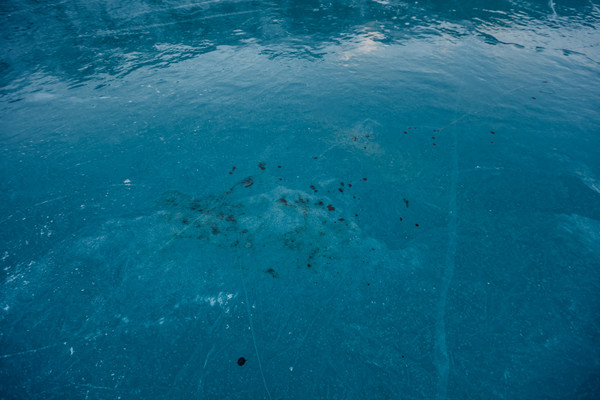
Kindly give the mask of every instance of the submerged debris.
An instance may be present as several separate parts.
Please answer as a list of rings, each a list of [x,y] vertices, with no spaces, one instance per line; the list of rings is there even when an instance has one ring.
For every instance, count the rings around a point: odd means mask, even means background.
[[[258,270],[278,279],[283,268],[306,267],[319,272],[327,265],[331,265],[336,258],[345,257],[352,246],[358,254],[362,253],[361,248],[372,239],[363,237],[358,225],[359,221],[364,222],[365,217],[359,218],[360,197],[350,194],[365,184],[368,178],[361,175],[355,177],[354,186],[348,177],[305,183],[302,189],[274,185],[280,177],[265,173],[261,173],[238,180],[226,191],[222,189],[202,196],[194,197],[175,190],[165,192],[157,201],[158,215],[172,235],[168,240],[177,239],[197,240],[207,245],[240,250],[244,257],[260,257],[260,266],[278,266],[277,271],[273,268]],[[240,168],[233,166],[223,172],[232,174]],[[266,162],[259,162],[259,168],[266,168]],[[404,203],[408,208],[408,200],[403,198]],[[330,194],[318,195],[325,191]]]
[[[212,245],[227,248],[252,249],[252,253],[266,248],[270,254],[278,251],[293,252],[289,259],[294,260],[294,265],[299,266],[309,264],[314,267],[325,264],[329,260],[336,256],[351,243],[357,246],[361,243],[361,236],[356,223],[350,216],[355,214],[344,210],[344,204],[333,203],[336,198],[317,197],[315,185],[311,185],[309,192],[291,189],[281,186],[271,187],[270,190],[261,192],[256,180],[251,175],[233,185],[228,191],[196,198],[175,190],[166,192],[158,200],[159,214],[164,221],[169,224],[175,238],[199,240]],[[279,272],[271,268],[264,271],[274,278],[279,278]],[[344,182],[344,187],[349,188],[350,184]],[[253,186],[253,190],[248,190],[249,186]]]

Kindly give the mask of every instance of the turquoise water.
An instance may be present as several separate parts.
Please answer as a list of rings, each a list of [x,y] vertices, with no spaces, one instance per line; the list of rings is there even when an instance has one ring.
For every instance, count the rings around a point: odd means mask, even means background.
[[[4,1],[0,6],[0,266],[0,399],[599,399],[600,395],[600,5],[590,1],[281,1],[65,1]]]

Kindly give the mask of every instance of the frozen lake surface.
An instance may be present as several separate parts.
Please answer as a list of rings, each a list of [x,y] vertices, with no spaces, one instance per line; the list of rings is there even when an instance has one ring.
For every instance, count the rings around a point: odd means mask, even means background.
[[[359,0],[217,1],[13,0],[0,4],[0,399],[600,399],[600,7],[594,1],[377,1]]]

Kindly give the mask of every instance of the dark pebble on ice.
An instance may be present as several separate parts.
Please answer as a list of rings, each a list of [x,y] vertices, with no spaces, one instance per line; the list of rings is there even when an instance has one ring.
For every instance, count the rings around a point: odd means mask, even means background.
[[[269,268],[269,269],[265,271],[265,272],[269,274],[274,278],[279,278],[279,275],[273,268]]]

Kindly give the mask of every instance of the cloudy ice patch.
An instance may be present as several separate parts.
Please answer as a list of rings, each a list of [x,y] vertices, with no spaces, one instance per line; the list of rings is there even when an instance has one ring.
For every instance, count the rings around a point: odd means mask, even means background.
[[[227,314],[230,310],[230,302],[239,295],[236,293],[230,293],[220,292],[215,296],[200,296],[198,300],[211,306],[212,307],[218,307],[222,309]]]

